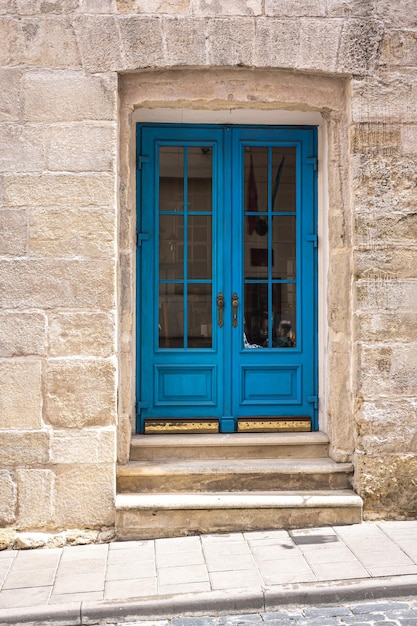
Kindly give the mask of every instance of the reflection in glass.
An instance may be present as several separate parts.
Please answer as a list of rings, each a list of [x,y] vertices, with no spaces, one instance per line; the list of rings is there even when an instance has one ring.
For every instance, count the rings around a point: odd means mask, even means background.
[[[272,152],[272,211],[283,212],[281,211],[292,212],[296,212],[296,148],[292,147],[273,147]]]
[[[182,147],[170,146],[164,146],[160,147],[159,160],[159,211],[184,211],[184,150]]]
[[[191,279],[211,279],[212,271],[212,218],[208,215],[190,215],[188,218],[188,277]]]
[[[272,303],[269,302],[268,285],[265,281],[257,283],[245,283],[245,335],[248,347],[278,348],[285,347],[295,347],[296,343],[295,331],[296,321],[295,284],[276,283],[272,284]]]
[[[272,218],[273,228],[272,238],[273,252],[272,277],[276,279],[296,279],[296,220],[295,216],[275,216]]]
[[[183,284],[160,284],[159,291],[159,348],[182,348],[184,345],[184,293]]]
[[[183,261],[183,250],[184,246],[183,242],[184,220],[182,215],[161,214],[159,224],[159,252],[160,274],[160,279],[182,279],[184,274]]]
[[[193,348],[208,348],[212,347],[212,290],[210,284],[189,284],[188,289],[188,347]]]
[[[188,147],[188,211],[202,211],[211,212],[212,208],[212,147],[201,146],[203,147]]]
[[[244,152],[244,210],[247,212],[264,212],[268,210],[268,147],[247,147]],[[256,225],[256,216],[251,217],[249,234],[255,231]]]

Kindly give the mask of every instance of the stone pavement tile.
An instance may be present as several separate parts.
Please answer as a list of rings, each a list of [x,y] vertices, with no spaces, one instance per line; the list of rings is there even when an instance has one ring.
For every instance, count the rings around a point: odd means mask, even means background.
[[[262,578],[258,572],[252,568],[248,570],[210,572],[210,577],[211,585],[214,590],[231,589],[246,589],[262,588],[263,582]]]
[[[204,558],[201,546],[198,550],[178,552],[170,552],[166,553],[160,552],[156,555],[156,561],[157,567],[169,567],[191,565],[198,565],[196,564],[204,565]]]
[[[269,542],[273,545],[283,543],[292,543],[292,540],[287,530],[271,530],[269,531],[249,531],[243,533],[244,538],[251,544],[258,542],[264,543]]]
[[[397,566],[411,566],[415,564],[400,550],[380,551],[379,547],[378,545],[378,550],[368,551],[362,551],[357,553],[358,560],[367,568],[372,567]]]
[[[209,582],[196,582],[194,583],[188,583],[168,585],[159,585],[158,591],[159,595],[174,595],[186,593],[190,593],[207,592],[211,591],[211,587]]]
[[[19,551],[17,550],[1,550],[0,553],[0,562],[2,559],[6,559],[6,560],[10,559],[14,559],[19,553]]]
[[[288,560],[282,560],[277,562],[271,561],[259,561],[258,566],[261,574],[266,584],[271,585],[298,582],[309,582],[316,581],[317,579],[307,562],[302,558],[293,558]]]
[[[57,576],[54,585],[54,594],[69,594],[82,592],[99,591],[104,591],[104,577],[105,573],[104,570],[100,573],[87,573],[77,574],[76,572],[70,575]]]
[[[121,541],[116,541],[108,544],[109,552],[113,551],[122,550],[126,550],[145,549],[149,547],[153,548],[154,544],[154,540],[143,540]]]
[[[253,556],[250,554],[211,554],[209,551],[206,555],[206,563],[209,572],[220,571],[252,570],[251,569],[256,570],[256,565]]]
[[[302,552],[305,559],[310,565],[314,565],[318,563],[344,563],[351,562],[358,563],[357,557],[346,547],[342,545],[337,545],[332,547],[327,546],[314,549],[304,550]]]
[[[155,550],[153,541],[146,544],[147,545],[133,547],[129,549],[109,549],[107,559],[108,563],[114,563],[119,561],[142,560],[151,560],[155,558]]]
[[[156,577],[156,570],[155,563],[152,559],[151,561],[135,561],[119,562],[107,565],[105,576],[107,581],[146,578]]]
[[[40,569],[17,571],[11,571],[7,577],[3,585],[3,590],[8,589],[20,589],[38,587],[52,586],[54,582],[56,571],[55,567],[48,569]]]
[[[263,620],[261,615],[257,614],[239,614],[237,615],[232,615],[220,616],[219,621],[219,626],[232,626],[236,624],[240,625],[241,624],[261,624]]]
[[[158,579],[160,586],[168,585],[188,583],[209,581],[209,578],[207,568],[202,565],[192,565],[190,566],[184,566],[164,568],[160,568],[158,571]]]
[[[238,533],[209,534],[201,535],[201,541],[205,544],[219,544],[223,545],[232,543],[237,542],[243,542],[245,541],[243,533],[238,532]]]
[[[396,576],[409,575],[417,574],[417,565],[408,565],[389,566],[386,565],[382,566],[367,566],[367,569],[372,577]]]
[[[82,560],[95,559],[106,558],[109,551],[108,544],[91,544],[93,545],[73,546],[67,546],[62,549],[62,553],[61,562],[64,562],[74,560]]]
[[[72,602],[95,601],[103,600],[104,596],[104,592],[103,591],[99,592],[89,592],[69,594],[56,594],[52,593],[49,600],[49,605],[54,604],[69,604]]]
[[[106,559],[95,559],[84,559],[67,561],[65,562],[61,561],[57,570],[57,576],[70,576],[76,574],[87,574],[104,572],[106,567]]]
[[[12,562],[13,564],[13,559],[2,559],[0,562],[0,581],[3,581],[11,568]]]
[[[121,600],[123,599],[157,595],[157,582],[156,578],[148,578],[113,581],[106,582],[104,592],[104,600]]]
[[[43,550],[21,551],[14,560],[12,571],[16,571],[33,570],[38,568],[45,569],[56,568],[60,561],[62,553],[62,549],[46,549],[48,550]]]
[[[351,562],[325,563],[316,563],[312,564],[312,569],[314,573],[319,581],[344,580],[360,578],[369,578],[370,575],[366,569],[357,562]]]
[[[218,617],[178,617],[176,618],[172,618],[171,622],[171,626],[216,626],[218,621]]]
[[[29,607],[32,606],[45,605],[47,604],[51,593],[52,587],[32,587],[32,588],[4,590],[0,593],[0,609]]]
[[[205,555],[210,554],[252,554],[248,543],[245,540],[229,542],[225,541],[223,543],[219,542],[206,542],[202,536],[203,550]]]
[[[279,560],[286,559],[290,558],[294,556],[300,556],[301,554],[298,548],[294,544],[290,547],[274,545],[255,545],[251,544],[251,550],[256,560]]]
[[[166,538],[158,539],[154,540],[155,544],[155,549],[156,555],[161,554],[165,554],[175,552],[189,551],[198,550],[201,546],[200,538],[196,536],[192,536],[190,537]]]

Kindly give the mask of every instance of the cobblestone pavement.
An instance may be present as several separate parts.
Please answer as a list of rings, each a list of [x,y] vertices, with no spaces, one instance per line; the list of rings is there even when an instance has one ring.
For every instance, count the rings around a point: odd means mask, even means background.
[[[417,626],[417,588],[416,597],[396,601],[367,602],[348,605],[338,605],[314,607],[282,609],[276,612],[270,612],[240,615],[207,616],[201,617],[178,617],[171,619],[134,622],[120,622],[106,626],[266,626]]]

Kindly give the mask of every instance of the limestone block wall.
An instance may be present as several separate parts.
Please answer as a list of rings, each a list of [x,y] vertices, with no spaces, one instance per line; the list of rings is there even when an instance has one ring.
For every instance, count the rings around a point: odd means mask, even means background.
[[[409,516],[417,514],[416,376],[417,372],[416,286],[417,6],[414,0],[91,0],[1,0],[0,7],[0,357],[0,526],[49,529],[112,526],[114,515],[116,447],[121,461],[126,461],[133,416],[134,382],[134,179],[130,169],[134,110],[140,107],[320,110],[328,121],[327,202],[322,203],[328,272],[321,279],[326,306],[323,395],[320,399],[336,459],[352,458],[355,464],[355,486],[364,499],[367,516]],[[179,77],[158,91],[157,74],[174,72]],[[201,89],[208,70],[215,79],[209,99]],[[331,88],[321,85],[334,79],[341,102],[330,103]],[[128,83],[140,94],[129,103],[125,96]],[[303,76],[303,88],[297,92],[290,81]],[[147,74],[150,78],[144,92],[140,87]],[[180,79],[185,71],[194,81]]]

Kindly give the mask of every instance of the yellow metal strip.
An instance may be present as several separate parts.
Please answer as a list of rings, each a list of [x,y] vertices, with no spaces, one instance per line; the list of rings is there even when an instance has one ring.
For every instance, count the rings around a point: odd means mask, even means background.
[[[197,434],[216,433],[219,431],[218,420],[209,420],[163,419],[150,419],[145,421],[145,434]]]
[[[238,421],[238,432],[311,432],[311,422],[309,418],[293,419],[270,419],[272,420],[255,418],[240,418]]]

